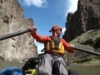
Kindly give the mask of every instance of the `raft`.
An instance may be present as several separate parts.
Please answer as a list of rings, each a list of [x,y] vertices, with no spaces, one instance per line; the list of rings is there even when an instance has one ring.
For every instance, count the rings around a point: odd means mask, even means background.
[[[6,67],[8,68],[4,68],[4,69],[0,71],[0,75],[23,75],[22,69],[17,67]]]
[[[4,68],[4,69],[0,71],[0,75],[39,75],[36,73],[36,69],[27,70],[25,74],[23,74],[22,69],[18,67],[7,67],[9,68]],[[68,75],[81,75],[77,72],[72,70],[68,70]],[[52,75],[54,75],[53,73]]]

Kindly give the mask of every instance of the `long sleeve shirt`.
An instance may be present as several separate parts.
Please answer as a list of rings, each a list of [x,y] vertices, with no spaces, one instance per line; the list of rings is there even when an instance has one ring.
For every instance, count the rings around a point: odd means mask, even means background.
[[[52,39],[48,36],[42,36],[35,32],[34,32],[29,33],[33,36],[32,37],[36,39],[36,41],[40,42],[41,43],[46,44],[47,42],[51,40]],[[61,39],[61,41],[66,51],[70,52],[68,53],[73,53],[74,51],[75,50],[71,47],[69,47],[68,43],[63,39]]]

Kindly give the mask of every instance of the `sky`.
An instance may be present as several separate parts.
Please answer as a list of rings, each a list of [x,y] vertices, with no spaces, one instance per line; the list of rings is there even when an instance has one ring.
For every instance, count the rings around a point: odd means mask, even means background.
[[[49,32],[49,31],[53,25],[58,25],[63,28],[62,34],[62,36],[65,30],[66,30],[65,27],[66,19],[68,12],[72,12],[73,13],[77,10],[77,6],[78,0],[18,0],[18,1],[24,12],[24,18],[32,18],[34,22],[34,25],[37,29],[37,33],[38,33],[43,36],[49,36],[52,34],[50,33]],[[40,54],[42,49],[43,49],[43,44],[39,43],[35,41],[35,43],[37,46],[38,53]]]

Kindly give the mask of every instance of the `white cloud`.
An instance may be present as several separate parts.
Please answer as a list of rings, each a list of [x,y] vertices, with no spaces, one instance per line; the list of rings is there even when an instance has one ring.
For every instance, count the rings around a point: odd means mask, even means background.
[[[46,7],[48,5],[47,0],[23,0],[24,4],[28,6],[32,6],[31,5],[41,8],[42,7]]]
[[[78,0],[67,0],[66,3],[67,6],[66,11],[67,9],[65,16],[68,16],[66,15],[70,12],[74,13],[77,9]]]
[[[62,27],[62,33],[63,35],[66,30],[65,26],[63,29]]]

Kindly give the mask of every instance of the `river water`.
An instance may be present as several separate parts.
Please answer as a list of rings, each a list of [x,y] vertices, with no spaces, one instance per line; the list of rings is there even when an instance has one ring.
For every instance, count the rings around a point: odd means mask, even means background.
[[[69,69],[76,71],[80,73],[80,75],[100,75],[100,67],[88,67],[74,66],[68,66],[68,70]],[[14,63],[0,61],[0,70],[1,70],[8,67],[20,67],[20,69],[23,65],[23,63],[12,62]]]

